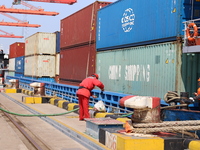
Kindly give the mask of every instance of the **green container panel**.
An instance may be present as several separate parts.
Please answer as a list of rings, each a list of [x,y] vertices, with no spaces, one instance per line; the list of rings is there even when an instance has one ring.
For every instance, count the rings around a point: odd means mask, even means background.
[[[189,54],[184,53],[182,56],[182,75],[184,84],[186,91],[190,93],[190,96],[195,96],[192,93],[197,91],[198,85],[197,81],[200,76],[200,54],[198,53],[194,54],[196,53],[187,53]]]
[[[182,44],[176,41],[172,42],[162,43],[157,44],[135,47],[98,52],[97,55],[97,68],[96,72],[100,75],[100,79],[105,85],[105,89],[108,91],[130,94],[134,95],[149,96],[157,96],[163,98],[165,93],[168,91],[173,91],[184,92],[185,90],[183,82],[181,75],[181,62]]]

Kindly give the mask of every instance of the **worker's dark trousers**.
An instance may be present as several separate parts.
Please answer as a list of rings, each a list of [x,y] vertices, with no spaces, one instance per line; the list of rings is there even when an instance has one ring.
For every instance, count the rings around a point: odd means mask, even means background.
[[[79,120],[84,120],[84,118],[90,118],[89,111],[89,98],[86,97],[82,95],[78,95],[79,105]]]
[[[195,100],[200,100],[200,95],[199,95],[195,97],[192,98]]]

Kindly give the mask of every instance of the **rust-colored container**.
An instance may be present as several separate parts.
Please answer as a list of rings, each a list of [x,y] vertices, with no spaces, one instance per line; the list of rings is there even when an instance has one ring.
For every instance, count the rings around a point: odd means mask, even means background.
[[[20,57],[25,55],[25,43],[19,42],[15,42],[17,43],[14,43],[10,45],[9,54],[9,58],[13,58]]]
[[[77,85],[85,78],[95,72],[96,60],[96,53],[95,44],[90,44],[92,45],[86,45],[73,48],[60,51],[60,64],[59,83],[65,84],[76,85]]]
[[[111,3],[112,2],[99,2],[97,1],[92,4],[86,7],[67,17],[61,20],[60,39],[60,44],[61,50],[64,49],[65,49],[71,46],[78,45],[82,45],[83,43],[94,42],[96,38],[96,26],[97,10]]]

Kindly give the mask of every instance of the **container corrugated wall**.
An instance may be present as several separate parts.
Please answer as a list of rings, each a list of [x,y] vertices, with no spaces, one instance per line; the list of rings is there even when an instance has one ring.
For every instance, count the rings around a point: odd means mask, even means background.
[[[15,58],[11,58],[10,60],[9,58],[9,68],[8,66],[9,71],[15,71]]]
[[[103,8],[98,11],[97,28],[97,50],[106,50],[112,48],[110,47],[118,48],[150,44],[161,42],[165,42],[169,41],[176,40],[176,37],[180,37],[183,33],[183,21],[193,18],[200,18],[200,1],[182,0],[167,0],[163,1],[159,0],[150,0],[152,1],[144,0],[120,0],[108,6]]]
[[[19,77],[24,77],[24,74],[23,73],[19,73],[15,72],[14,76]]]
[[[56,33],[55,31],[56,37],[56,53],[59,53],[60,51],[60,32],[58,30]]]
[[[56,75],[59,75],[60,69],[60,53],[57,53],[56,56]]]
[[[15,70],[17,73],[21,73],[24,74],[24,56],[20,56],[22,57],[16,57],[15,60]]]
[[[118,49],[110,51],[97,52],[97,68],[96,72],[100,75],[100,79],[105,85],[105,89],[108,91],[137,95],[148,96],[157,96],[163,98],[164,94],[168,91],[185,91],[182,81],[181,74],[181,43],[174,41],[175,42],[170,42],[151,45]]]
[[[97,1],[92,4],[84,8],[65,18],[61,20],[60,34],[61,36],[60,47],[65,49],[72,46],[89,42],[97,40],[96,39],[96,22],[97,10],[111,3],[109,2],[99,2]]]
[[[182,76],[185,88],[186,88],[186,91],[190,93],[190,96],[195,96],[191,93],[197,92],[197,88],[199,87],[198,84],[197,80],[200,78],[200,53],[190,53],[186,54],[182,54],[182,69],[181,67],[182,72]]]
[[[47,55],[36,55],[34,56],[25,56],[25,76],[42,77],[55,77],[55,56]]]
[[[91,74],[95,72],[95,68],[96,64],[95,62],[96,58],[95,44],[91,44],[93,45],[86,45],[64,50],[61,50],[60,55],[60,73],[59,75],[60,79],[60,83],[78,83],[78,84],[86,77]]]
[[[42,81],[51,82],[55,83],[55,78],[45,77],[37,77],[27,76],[23,76],[26,78],[30,79],[34,79]]]
[[[25,47],[25,56],[36,54],[50,54],[55,55],[56,51],[56,33],[51,33],[40,32],[36,33],[27,38],[26,38],[25,42],[26,40]]]
[[[9,48],[9,58],[13,58],[20,57],[25,55],[25,43],[20,42],[16,42],[16,43],[11,44]]]
[[[8,71],[7,74],[9,76],[15,76],[15,72],[13,71]]]

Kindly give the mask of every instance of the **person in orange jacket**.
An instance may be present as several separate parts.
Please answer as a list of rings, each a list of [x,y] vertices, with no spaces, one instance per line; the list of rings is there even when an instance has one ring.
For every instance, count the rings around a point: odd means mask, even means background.
[[[77,97],[78,95],[79,105],[79,121],[84,120],[84,118],[90,118],[89,111],[89,99],[91,95],[93,98],[97,98],[94,94],[93,96],[91,92],[95,87],[96,86],[100,88],[103,93],[104,89],[104,84],[99,80],[97,79],[99,78],[98,74],[95,73],[90,76],[84,79],[79,85],[79,87],[76,93]]]
[[[195,100],[200,100],[200,77],[198,80],[198,84],[199,88],[198,87],[197,92],[192,93],[196,96],[192,98]]]

